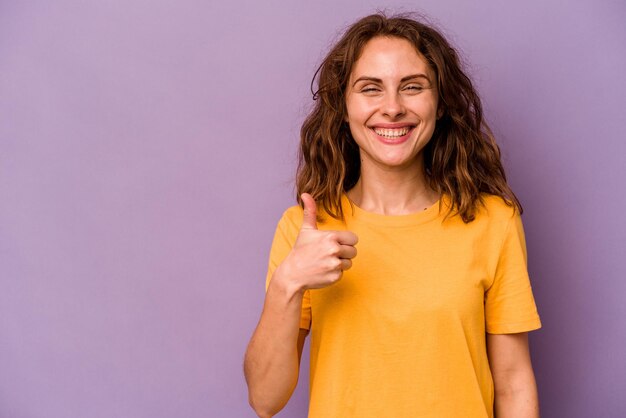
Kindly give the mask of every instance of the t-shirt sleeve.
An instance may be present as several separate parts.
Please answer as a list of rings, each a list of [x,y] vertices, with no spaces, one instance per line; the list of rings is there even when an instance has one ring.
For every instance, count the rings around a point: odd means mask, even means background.
[[[525,332],[541,328],[541,324],[533,294],[527,268],[527,255],[525,237],[521,217],[517,211],[514,216],[510,218],[503,241],[497,263],[493,283],[487,290],[485,296],[485,308],[486,332],[493,334],[504,334]]]
[[[278,224],[275,233],[270,253],[266,281],[266,292],[273,275],[276,269],[282,262],[292,249],[298,234],[301,221],[297,219],[297,214],[293,213],[299,209],[296,207],[287,210],[283,215]],[[300,322],[300,328],[305,329],[310,329],[311,319],[311,314],[310,291],[306,290],[303,295],[302,308]],[[301,209],[299,215],[302,219]]]

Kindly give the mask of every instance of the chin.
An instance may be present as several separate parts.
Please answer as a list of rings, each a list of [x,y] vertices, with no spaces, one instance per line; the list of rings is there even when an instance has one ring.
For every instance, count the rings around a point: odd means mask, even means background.
[[[417,160],[413,159],[404,158],[401,158],[397,159],[385,159],[379,160],[379,163],[390,168],[407,168],[415,164]]]

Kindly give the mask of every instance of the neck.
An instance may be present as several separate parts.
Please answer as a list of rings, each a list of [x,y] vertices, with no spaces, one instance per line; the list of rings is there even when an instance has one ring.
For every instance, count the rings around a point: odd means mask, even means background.
[[[359,180],[353,188],[347,192],[348,197],[359,207],[366,211],[388,215],[399,215],[419,212],[431,206],[439,199],[439,195],[429,187],[422,161],[417,162],[406,169],[386,169],[379,167],[362,167]]]

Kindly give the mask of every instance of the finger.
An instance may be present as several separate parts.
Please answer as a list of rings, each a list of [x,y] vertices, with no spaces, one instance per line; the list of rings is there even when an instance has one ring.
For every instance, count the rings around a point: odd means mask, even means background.
[[[336,234],[337,240],[340,244],[347,245],[355,245],[358,243],[358,239],[357,235],[349,231],[336,231]]]
[[[350,259],[354,258],[357,254],[357,249],[353,246],[345,245],[341,245],[337,255],[340,258],[346,259]]]
[[[341,259],[341,270],[344,271],[350,269],[352,266],[352,261],[349,259]]]
[[[301,229],[317,229],[317,212],[316,205],[315,201],[310,194],[304,192],[301,196],[304,208],[304,215]]]

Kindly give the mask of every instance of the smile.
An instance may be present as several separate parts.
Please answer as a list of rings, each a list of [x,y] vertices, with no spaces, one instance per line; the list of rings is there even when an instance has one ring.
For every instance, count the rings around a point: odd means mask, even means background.
[[[415,127],[415,125],[406,125],[399,127],[395,128],[383,127],[379,127],[375,126],[370,128],[375,134],[379,141],[385,144],[390,145],[398,145],[405,142],[409,139],[411,134]]]
[[[373,129],[376,134],[387,138],[396,138],[401,137],[405,135],[409,132],[410,128],[408,127],[404,127],[402,128],[397,129],[393,129],[373,128]]]

